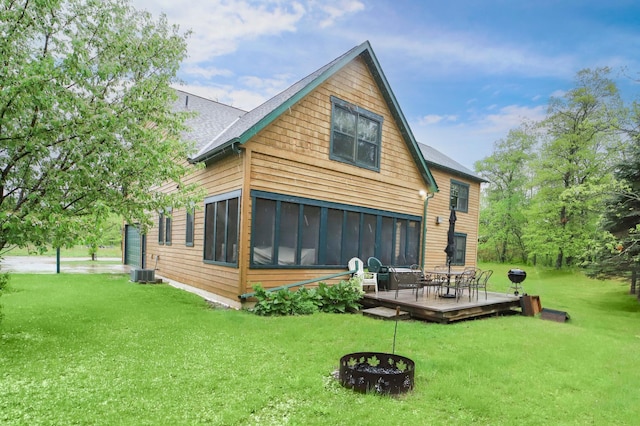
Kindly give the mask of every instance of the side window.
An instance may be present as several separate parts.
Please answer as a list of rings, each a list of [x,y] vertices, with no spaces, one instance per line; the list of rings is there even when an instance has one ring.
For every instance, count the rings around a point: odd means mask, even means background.
[[[454,209],[459,212],[468,212],[469,185],[458,181],[452,180],[450,190],[450,209]]]
[[[163,246],[164,242],[164,230],[165,220],[164,211],[163,213],[162,211],[158,213],[158,244]]]
[[[239,211],[240,191],[233,191],[235,192],[219,196],[210,197],[205,200],[205,218],[204,241],[204,261],[207,262],[225,264],[237,266],[239,225]]]
[[[187,208],[186,213],[186,226],[185,245],[192,247],[194,244],[194,226],[195,208]]]
[[[466,247],[467,235],[463,234],[455,233],[455,251],[454,256],[452,260],[452,265],[459,265],[457,266],[465,265],[466,259]]]
[[[171,245],[172,239],[172,209],[167,209],[165,212],[165,231],[164,229],[165,237],[165,244],[167,245]]]

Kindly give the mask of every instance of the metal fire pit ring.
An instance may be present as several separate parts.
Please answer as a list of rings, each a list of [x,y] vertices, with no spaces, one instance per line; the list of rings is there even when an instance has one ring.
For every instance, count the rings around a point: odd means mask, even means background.
[[[415,362],[410,359],[396,354],[373,352],[359,352],[345,355],[340,359],[339,374],[338,378],[342,386],[358,392],[365,393],[371,392],[386,395],[393,395],[405,393],[411,391],[414,385]]]

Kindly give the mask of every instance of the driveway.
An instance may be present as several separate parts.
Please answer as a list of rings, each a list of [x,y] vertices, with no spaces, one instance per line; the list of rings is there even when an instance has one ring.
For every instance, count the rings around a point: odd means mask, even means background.
[[[62,257],[60,261],[60,272],[69,273],[103,273],[128,274],[130,270],[130,266],[121,264],[115,264],[112,262],[120,262],[121,258],[99,258],[97,262],[90,263],[90,257],[84,257],[68,258]],[[25,273],[56,273],[56,256],[7,256],[0,260],[0,272]]]

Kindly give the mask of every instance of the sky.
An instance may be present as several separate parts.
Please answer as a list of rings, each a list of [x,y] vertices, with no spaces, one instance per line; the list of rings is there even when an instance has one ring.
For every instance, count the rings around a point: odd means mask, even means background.
[[[249,111],[363,41],[369,41],[402,111],[417,141],[431,146],[472,170],[475,162],[491,155],[496,142],[507,137],[509,130],[528,120],[538,121],[544,118],[550,97],[561,96],[575,86],[576,73],[585,68],[611,67],[611,75],[626,100],[640,99],[640,2],[633,0],[350,0],[132,0],[133,6],[157,16],[164,12],[169,22],[192,32],[188,40],[188,57],[182,64],[179,75],[185,91]]]

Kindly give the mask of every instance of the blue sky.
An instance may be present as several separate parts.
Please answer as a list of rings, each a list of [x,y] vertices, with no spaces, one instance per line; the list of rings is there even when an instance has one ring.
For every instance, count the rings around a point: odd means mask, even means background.
[[[252,109],[290,85],[364,41],[370,42],[403,112],[417,140],[432,146],[471,169],[476,161],[491,155],[494,143],[523,121],[543,119],[550,96],[559,96],[573,87],[575,74],[581,69],[609,66],[626,100],[640,98],[640,85],[623,74],[640,81],[640,3],[635,0],[539,0],[535,1],[487,0],[410,1],[406,0],[211,0],[195,1],[165,0],[131,0],[135,8],[166,14],[169,21],[193,32],[189,40],[189,57],[182,65],[180,76],[185,83],[184,90],[247,110]]]

